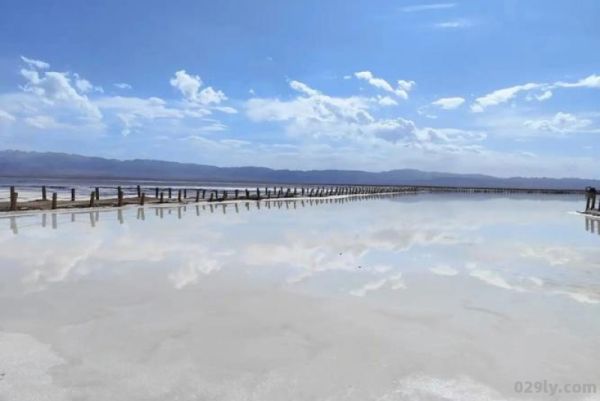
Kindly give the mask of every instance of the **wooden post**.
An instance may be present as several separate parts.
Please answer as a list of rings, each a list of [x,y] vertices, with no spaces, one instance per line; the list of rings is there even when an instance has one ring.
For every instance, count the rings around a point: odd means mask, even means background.
[[[45,201],[47,200],[47,190],[45,185],[43,186],[42,187],[42,200]]]
[[[163,203],[164,201],[164,194],[161,190],[160,195],[160,203]]]
[[[234,194],[234,198],[237,199],[238,199],[239,195],[239,190],[237,189],[235,189]]]
[[[223,192],[223,200],[226,200],[228,196],[228,192],[229,191],[225,190]]]
[[[172,189],[170,188],[168,188],[168,198],[170,199],[172,196]]]
[[[140,199],[140,205],[142,205],[143,206],[145,202],[145,193],[142,193]]]
[[[95,194],[94,191],[91,191],[90,195],[89,208],[94,207]]]
[[[180,188],[178,191],[178,202],[181,202],[182,200],[182,192]]]
[[[52,202],[51,207],[52,209],[56,209],[57,207],[57,194],[55,191],[52,195]]]
[[[248,189],[245,189],[245,190],[246,199],[249,199],[250,198],[250,194]]]
[[[183,192],[183,198],[186,199],[187,199],[187,189],[184,189]]]
[[[210,194],[210,198],[209,201],[213,201],[214,193],[214,192],[213,190]]]
[[[141,189],[140,185],[137,185],[136,187],[137,193],[137,197],[140,198],[141,196]]]
[[[117,206],[119,206],[119,207],[123,205],[123,194],[122,190],[120,186],[118,186],[117,189]]]
[[[159,188],[157,187],[155,187],[155,198],[159,199],[157,198],[159,198]]]
[[[196,189],[196,193],[195,202],[199,202],[200,194],[200,190],[198,189]]]
[[[206,190],[204,188],[202,191],[202,199],[205,199]]]
[[[11,187],[10,200],[10,210],[12,211],[16,211],[17,209],[17,203],[18,193],[14,191],[14,187]]]
[[[260,190],[257,186],[256,190],[257,192],[257,200],[260,200]]]
[[[100,198],[99,188],[97,186],[95,189],[95,199],[97,200],[101,199]]]
[[[71,200],[73,203],[76,199],[75,194],[75,188],[72,188],[71,191]]]

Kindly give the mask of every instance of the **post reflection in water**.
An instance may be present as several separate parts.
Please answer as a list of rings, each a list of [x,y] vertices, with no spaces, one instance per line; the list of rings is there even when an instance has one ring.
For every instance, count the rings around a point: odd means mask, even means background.
[[[596,234],[600,235],[600,219],[596,218],[586,217],[585,220],[585,230],[593,234]]]
[[[273,207],[280,211],[284,205],[286,210],[332,204],[344,204],[349,202],[366,201],[376,199],[380,199],[405,197],[408,195],[398,194],[392,194],[388,195],[378,195],[356,196],[343,198],[323,199],[293,199],[279,200],[247,201],[243,202],[245,211],[250,212],[253,208],[258,211],[261,210],[261,205],[271,211]],[[63,216],[68,215],[71,223],[77,223],[76,215],[88,215],[90,227],[96,227],[96,223],[100,222],[100,214],[106,215],[116,213],[117,221],[121,224],[125,224],[126,216],[123,209],[97,209],[92,211],[85,211],[79,210],[68,213],[69,212],[59,213],[55,212],[49,213],[44,212],[36,213],[40,216],[42,228],[47,226],[47,215],[50,214],[52,229],[59,229],[58,220],[58,216]],[[163,219],[165,211],[169,214],[176,212],[178,219],[182,219],[188,210],[187,205],[179,206],[149,206],[143,207],[137,207],[136,220],[142,221],[146,221],[145,209],[154,209],[154,216]],[[228,209],[232,204],[236,215],[240,213],[239,202],[228,203],[228,202],[215,204],[211,203],[207,206],[211,214],[215,214],[215,208],[220,208],[223,215],[227,215]],[[18,222],[21,216],[9,216],[10,224],[10,229],[16,236],[19,232],[18,227]],[[200,216],[202,211],[207,211],[206,204],[201,205],[194,205],[193,209],[196,216]],[[587,218],[586,220],[586,230],[589,225]],[[32,217],[29,213],[26,217]]]

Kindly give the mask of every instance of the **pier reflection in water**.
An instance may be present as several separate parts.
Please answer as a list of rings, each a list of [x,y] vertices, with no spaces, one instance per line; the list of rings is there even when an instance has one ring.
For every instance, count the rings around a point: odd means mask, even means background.
[[[600,240],[598,223],[572,212],[580,208],[581,197],[533,197],[451,196],[427,194],[410,196],[227,203],[28,214],[0,219],[0,367],[0,399],[9,388],[9,399],[51,399],[56,400],[233,399],[288,400],[305,399],[386,400],[390,399],[473,400],[527,399],[514,392],[514,382],[531,379],[532,372],[554,383],[597,383],[600,354]]]
[[[225,215],[229,213],[238,213],[242,210],[248,212],[252,209],[261,210],[261,207],[267,210],[283,208],[287,210],[308,207],[380,199],[390,199],[414,195],[400,194],[398,195],[376,195],[315,199],[293,199],[253,201],[210,203],[183,205],[154,205],[154,206],[107,209],[82,210],[70,211],[66,210],[53,212],[30,212],[26,214],[16,214],[0,217],[0,221],[8,219],[10,223],[10,228],[14,234],[18,234],[18,220],[27,220],[26,226],[31,226],[33,220],[39,216],[42,227],[46,227],[48,218],[50,216],[52,229],[58,229],[58,217],[70,216],[68,221],[75,223],[78,217],[89,216],[88,220],[91,227],[95,227],[99,221],[101,213],[107,220],[116,215],[116,219],[120,224],[124,224],[124,211],[128,213],[133,209],[137,210],[135,219],[145,221],[147,211],[162,219],[167,215],[175,214],[179,220],[189,211],[197,216],[206,212],[212,213],[219,212]]]

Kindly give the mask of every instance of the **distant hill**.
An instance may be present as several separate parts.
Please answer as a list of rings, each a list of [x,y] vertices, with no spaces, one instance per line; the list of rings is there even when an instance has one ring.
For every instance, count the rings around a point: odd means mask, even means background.
[[[587,186],[600,187],[600,181],[575,178],[531,178],[523,177],[501,178],[477,174],[458,174],[435,172],[428,172],[411,169],[403,169],[380,172],[368,172],[356,170],[278,170],[260,167],[219,167],[207,165],[150,160],[119,160],[60,153],[5,150],[0,152],[0,176],[48,178],[120,178],[215,182],[235,182],[309,184],[354,184],[455,186],[566,189],[581,189]]]

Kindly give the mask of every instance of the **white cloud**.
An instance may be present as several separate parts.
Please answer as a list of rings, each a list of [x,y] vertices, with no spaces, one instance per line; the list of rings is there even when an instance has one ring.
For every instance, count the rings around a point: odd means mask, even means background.
[[[170,84],[181,92],[185,99],[193,103],[197,103],[205,106],[213,104],[219,104],[228,99],[222,91],[214,89],[210,86],[200,90],[203,84],[202,79],[197,75],[190,75],[184,70],[180,70],[176,72],[174,77],[170,79]]]
[[[26,58],[28,57],[21,56],[21,60],[26,63],[29,67],[39,69],[47,69],[51,66],[46,62],[34,59]]]
[[[419,128],[411,121],[401,117],[391,118],[375,118],[372,114],[372,109],[381,105],[381,98],[373,98],[356,96],[344,97],[329,96],[298,81],[292,81],[289,85],[300,93],[297,97],[287,101],[277,99],[259,98],[250,99],[246,104],[246,111],[249,119],[256,122],[267,121],[281,121],[290,135],[298,137],[327,138],[334,140],[344,139],[359,144],[394,144],[424,148],[430,148],[453,144],[453,151],[458,151],[460,147],[468,142],[479,141],[485,137],[484,133],[445,128]]]
[[[553,95],[552,91],[548,90],[547,90],[543,92],[544,93],[534,95],[535,99],[539,101],[542,101],[550,99]]]
[[[514,86],[497,90],[476,99],[474,104],[470,107],[473,112],[482,112],[485,108],[507,102],[515,97],[518,93],[540,88],[544,86],[544,84],[534,83],[528,83],[526,84]]]
[[[558,112],[551,119],[531,120],[525,121],[524,125],[535,130],[557,133],[567,133],[580,131],[589,128],[592,123],[592,121],[588,119],[578,117],[570,113]]]
[[[216,90],[209,86],[209,87],[203,89],[198,95],[198,100],[200,104],[204,105],[219,104],[224,101],[228,99],[222,91]]]
[[[378,103],[383,106],[394,106],[398,105],[397,101],[396,101],[392,98],[388,96],[378,96]]]
[[[537,91],[537,93],[529,94],[526,99],[531,101],[532,100],[544,101],[550,99],[553,95],[552,89],[561,88],[587,88],[596,89],[600,88],[600,75],[593,74],[574,82],[567,82],[559,81],[552,83],[528,83],[505,88],[497,90],[476,99],[474,104],[471,105],[471,111],[476,112],[482,112],[488,107],[504,103],[514,98],[521,92],[526,92]]]
[[[465,101],[465,99],[461,97],[449,97],[447,98],[441,98],[433,102],[432,101],[432,105],[437,106],[443,109],[448,110],[457,108],[462,105]]]
[[[180,109],[168,107],[166,101],[156,97],[144,98],[114,96],[112,97],[106,97],[98,99],[95,103],[101,108],[114,114],[123,125],[122,134],[127,135],[131,134],[134,129],[142,127],[144,121],[153,121],[159,119],[183,119],[186,115],[185,111]]]
[[[385,80],[381,78],[376,77],[369,71],[362,71],[354,73],[354,76],[359,79],[368,82],[372,86],[385,91],[396,94],[399,98],[408,99],[408,92],[414,87],[415,83],[414,81],[398,80],[396,89],[394,89],[390,83]]]
[[[399,80],[397,81],[398,87],[399,89],[405,91],[405,92],[409,92],[415,86],[415,82],[413,81]]]
[[[47,129],[55,129],[60,127],[60,125],[52,116],[42,115],[37,116],[28,117],[24,120],[26,124],[35,128],[44,130]]]
[[[459,29],[466,28],[472,26],[472,22],[462,19],[464,20],[458,20],[446,21],[434,24],[435,29],[436,28],[443,29]]]
[[[77,83],[73,86],[71,80],[71,74],[67,72],[45,71],[40,72],[34,69],[23,68],[20,72],[27,82],[23,87],[24,91],[34,94],[48,104],[56,104],[61,106],[78,110],[84,114],[86,118],[97,120],[101,119],[102,115],[100,111],[88,98],[81,89],[79,89]],[[75,74],[73,76],[77,82],[80,78]],[[91,86],[88,81],[84,80],[86,82]],[[28,65],[34,65],[29,62]],[[85,86],[85,82],[81,85]]]
[[[91,84],[91,82],[85,79],[80,77],[77,73],[74,73],[73,76],[75,79],[75,85],[80,92],[82,93],[86,93],[94,91],[96,92],[103,93],[104,91],[102,87],[100,86],[95,86]]]
[[[201,79],[198,75],[192,75],[188,74],[185,70],[180,70],[175,72],[175,76],[169,80],[171,85],[180,91],[185,98],[191,101],[196,101],[198,96],[199,89],[203,85],[203,81]]]
[[[600,88],[600,75],[593,74],[589,76],[578,81],[569,83],[570,82],[562,82],[560,81],[553,84],[553,87],[568,88],[581,88],[579,87],[586,88]]]
[[[426,4],[407,6],[402,8],[401,11],[409,13],[414,12],[447,9],[453,8],[457,5],[454,3],[433,3],[431,4]]]
[[[16,120],[16,118],[11,114],[1,109],[0,110],[0,122],[11,122]]]
[[[117,88],[125,90],[129,90],[133,88],[132,87],[130,84],[122,82],[118,83],[114,83],[113,85]]]

